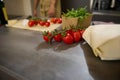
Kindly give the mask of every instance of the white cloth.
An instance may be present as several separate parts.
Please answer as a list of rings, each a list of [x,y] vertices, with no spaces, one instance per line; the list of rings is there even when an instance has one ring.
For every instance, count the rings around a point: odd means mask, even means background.
[[[120,24],[103,24],[98,25],[95,25],[88,27],[85,31],[83,35],[83,37],[86,41],[91,47],[95,55],[95,56],[99,56],[101,59],[102,60],[116,60],[120,59]]]
[[[29,27],[28,24],[28,20],[26,19],[23,19],[19,20],[8,20],[8,24],[5,26],[10,27],[22,29],[31,30],[43,32],[46,31],[52,32],[54,29],[60,30],[62,28],[62,24],[56,24],[50,23],[50,26],[49,27],[41,26],[39,24],[32,27]]]

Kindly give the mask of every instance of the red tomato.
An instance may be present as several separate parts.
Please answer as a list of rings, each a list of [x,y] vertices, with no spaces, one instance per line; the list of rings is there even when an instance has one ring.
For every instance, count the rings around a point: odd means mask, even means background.
[[[47,43],[51,43],[53,38],[51,33],[49,32],[45,35],[43,35],[43,38]]]
[[[29,20],[28,25],[29,27],[33,27],[35,24],[33,20]]]
[[[60,33],[58,34],[57,34],[52,38],[57,42],[61,42],[62,41],[62,37]]]
[[[37,25],[38,23],[37,19],[35,22],[34,20],[34,24]]]
[[[81,35],[83,35],[83,34],[85,30],[80,30]]]
[[[55,24],[57,23],[57,18],[51,18],[51,22]]]
[[[71,34],[67,33],[65,37],[62,38],[64,43],[68,44],[72,44],[74,40]]]
[[[75,42],[79,42],[80,41],[82,37],[80,32],[79,31],[75,31],[74,33],[73,31],[73,37]]]
[[[62,19],[60,18],[58,18],[57,21],[57,23],[61,24],[62,23]]]
[[[73,30],[71,29],[67,30],[66,32],[72,35],[73,37]]]
[[[82,37],[85,30],[79,30],[79,31],[81,34]],[[82,38],[83,40],[83,37]]]
[[[48,27],[50,26],[50,22],[45,22],[45,26]]]
[[[39,25],[41,26],[44,26],[45,24],[45,22],[43,21],[39,21]]]
[[[43,36],[43,38],[47,43],[49,41],[48,36]]]

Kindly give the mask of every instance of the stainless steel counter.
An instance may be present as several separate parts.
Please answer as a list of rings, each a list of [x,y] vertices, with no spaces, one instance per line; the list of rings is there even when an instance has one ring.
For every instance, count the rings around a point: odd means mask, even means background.
[[[29,30],[25,30],[13,28],[7,28],[3,26],[4,27],[0,27],[0,65],[29,80],[119,80],[120,78],[119,73],[120,75],[120,61],[101,61],[99,58],[95,57],[91,49],[87,43],[84,40],[78,43],[70,44],[72,45],[67,45],[62,42],[61,43],[53,42],[52,44],[48,44],[43,41],[42,36],[40,32],[31,31]],[[0,80],[6,80],[5,78],[1,78],[1,77],[5,75],[0,75]]]

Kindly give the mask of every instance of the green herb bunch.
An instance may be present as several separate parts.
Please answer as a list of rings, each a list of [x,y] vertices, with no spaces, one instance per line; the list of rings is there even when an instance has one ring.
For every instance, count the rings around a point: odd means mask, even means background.
[[[80,8],[76,9],[72,8],[70,11],[68,8],[67,13],[63,13],[63,16],[68,17],[78,17],[79,19],[83,19],[87,16],[91,14],[86,10],[88,9],[84,8]]]

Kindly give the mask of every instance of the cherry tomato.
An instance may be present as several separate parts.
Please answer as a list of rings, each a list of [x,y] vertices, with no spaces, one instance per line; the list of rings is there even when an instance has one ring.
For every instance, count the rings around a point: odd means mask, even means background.
[[[61,24],[62,23],[62,19],[60,18],[58,18],[57,21],[57,23]]]
[[[28,25],[29,27],[33,27],[35,24],[36,23],[32,20],[29,20]]]
[[[85,30],[81,30],[80,32],[82,36]]]
[[[52,38],[57,42],[61,42],[62,41],[62,37],[60,33],[58,34],[57,34]]]
[[[57,18],[51,18],[51,22],[55,24],[57,23]]]
[[[45,24],[45,22],[43,21],[39,21],[39,25],[41,26],[44,26]]]
[[[45,26],[48,27],[50,26],[50,22],[45,22]]]
[[[73,30],[71,29],[67,30],[66,32],[72,35],[73,37]]]
[[[81,35],[82,37],[85,30],[79,30],[79,31]],[[83,40],[83,37],[82,38]]]
[[[73,37],[75,42],[79,42],[81,40],[82,36],[80,32],[78,31],[74,31],[73,33]]]
[[[43,38],[45,42],[50,43],[51,43],[53,38],[51,33],[49,32],[45,33],[47,34],[43,34]]]
[[[43,36],[43,39],[47,42],[49,42],[49,40],[48,36]]]
[[[73,36],[71,34],[67,33],[65,37],[62,38],[64,43],[68,44],[72,44],[74,41]]]

